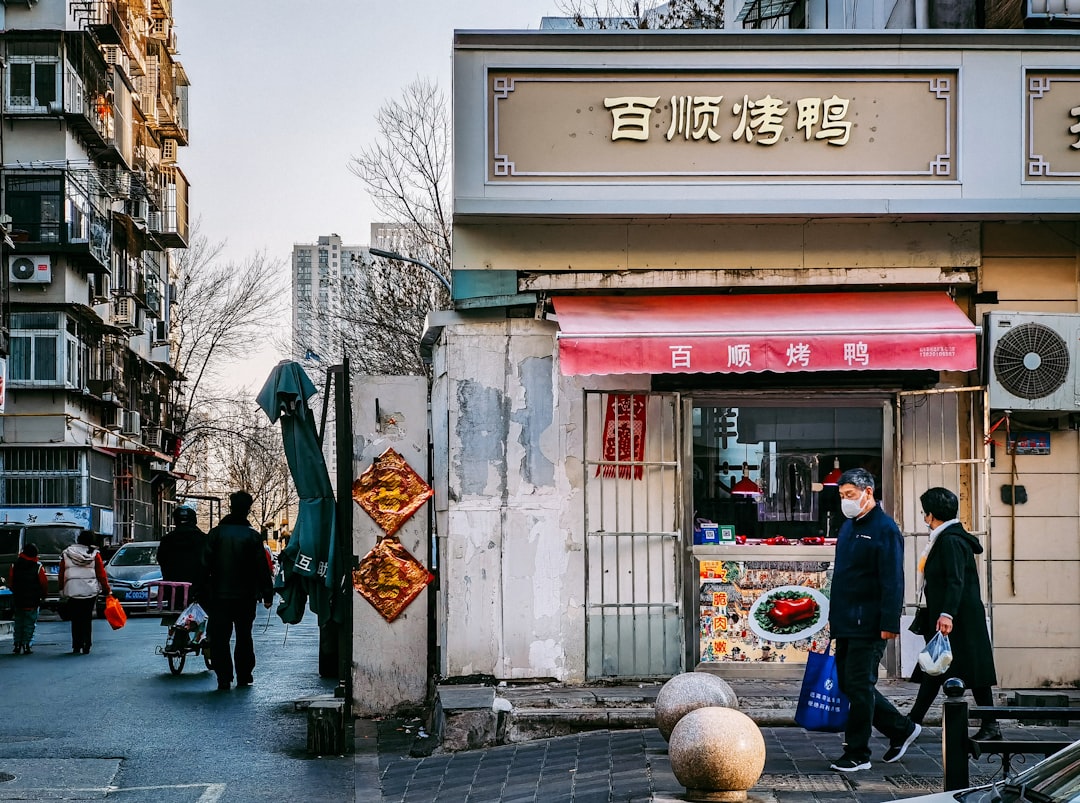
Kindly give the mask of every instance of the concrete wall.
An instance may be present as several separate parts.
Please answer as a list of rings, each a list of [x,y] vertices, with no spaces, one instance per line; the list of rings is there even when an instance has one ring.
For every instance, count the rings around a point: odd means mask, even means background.
[[[1067,416],[1054,414],[1061,428],[1051,431],[1051,454],[1015,456],[1016,478],[1012,477],[1014,457],[1005,453],[1003,428],[997,430],[996,464],[991,471],[990,494],[991,531],[989,580],[996,665],[1002,686],[1039,686],[1045,683],[1077,683],[1080,677],[1080,432],[1067,426]],[[1080,312],[1078,285],[1080,278],[1080,226],[1067,222],[1039,224],[988,224],[984,226],[984,258],[979,289],[998,292],[998,305],[981,305],[980,313],[996,311]],[[1002,502],[1000,487],[1011,484],[1023,485],[1027,489],[1028,502],[1014,508]],[[1013,417],[1016,426],[1049,429],[1046,415],[1017,412]],[[1001,415],[995,411],[991,416],[995,423]]]
[[[446,420],[432,427],[447,440],[435,448],[445,462],[448,480],[447,509],[440,517],[440,553],[442,557],[441,621],[445,623],[442,675],[454,676],[482,673],[504,678],[546,677],[575,682],[584,680],[584,619],[583,502],[581,496],[581,387],[561,377],[555,359],[554,324],[530,319],[509,319],[503,322],[446,328],[441,341],[437,365],[436,397],[446,403]]]
[[[423,704],[427,690],[428,602],[430,587],[414,599],[393,622],[388,622],[359,594],[353,595],[353,712],[360,716],[385,715],[397,707]],[[354,437],[353,446],[354,476],[359,477],[380,454],[391,448],[401,454],[417,474],[428,480],[428,421],[426,380],[422,377],[365,377],[355,382],[352,401]],[[396,533],[405,548],[424,565],[430,567],[428,509],[427,505],[413,514]],[[352,550],[362,560],[384,532],[363,509],[355,505]],[[382,414],[376,418],[376,405]]]

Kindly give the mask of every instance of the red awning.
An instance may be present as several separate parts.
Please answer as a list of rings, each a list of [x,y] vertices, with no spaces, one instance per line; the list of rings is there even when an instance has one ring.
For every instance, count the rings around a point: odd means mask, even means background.
[[[943,291],[881,292],[810,294],[662,296],[617,297],[611,296],[564,296],[552,298],[560,327],[558,350],[563,375],[608,374],[715,373],[875,370],[974,370],[977,364],[976,327]]]

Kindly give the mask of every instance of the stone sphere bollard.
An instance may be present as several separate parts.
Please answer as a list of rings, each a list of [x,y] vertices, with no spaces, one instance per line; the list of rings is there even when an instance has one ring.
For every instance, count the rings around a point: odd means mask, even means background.
[[[692,711],[679,720],[671,735],[669,743],[669,758],[675,777],[687,790],[685,799],[689,801],[746,801],[748,791],[761,776],[765,762],[765,742],[756,724],[742,712],[730,708],[706,707]]]
[[[709,707],[738,708],[738,699],[730,685],[720,677],[704,672],[687,672],[675,676],[665,683],[658,692],[655,702],[655,715],[658,728],[665,739],[670,740],[671,733],[679,720],[689,712],[700,708]]]

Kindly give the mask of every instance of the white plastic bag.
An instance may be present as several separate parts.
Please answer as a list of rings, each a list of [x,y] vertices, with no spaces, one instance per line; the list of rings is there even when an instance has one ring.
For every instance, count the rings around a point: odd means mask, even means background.
[[[946,672],[953,661],[953,655],[948,637],[938,631],[918,655],[918,662],[921,669],[929,675],[937,676]]]
[[[205,629],[207,620],[207,615],[202,607],[197,603],[192,603],[180,613],[174,625],[177,630],[184,630],[192,634],[192,640],[198,640],[201,636]]]

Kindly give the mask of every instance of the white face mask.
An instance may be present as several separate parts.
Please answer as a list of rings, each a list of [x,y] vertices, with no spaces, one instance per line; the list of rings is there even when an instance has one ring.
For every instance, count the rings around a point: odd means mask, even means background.
[[[857,517],[861,513],[863,504],[862,497],[858,499],[841,499],[841,512],[849,519]]]

